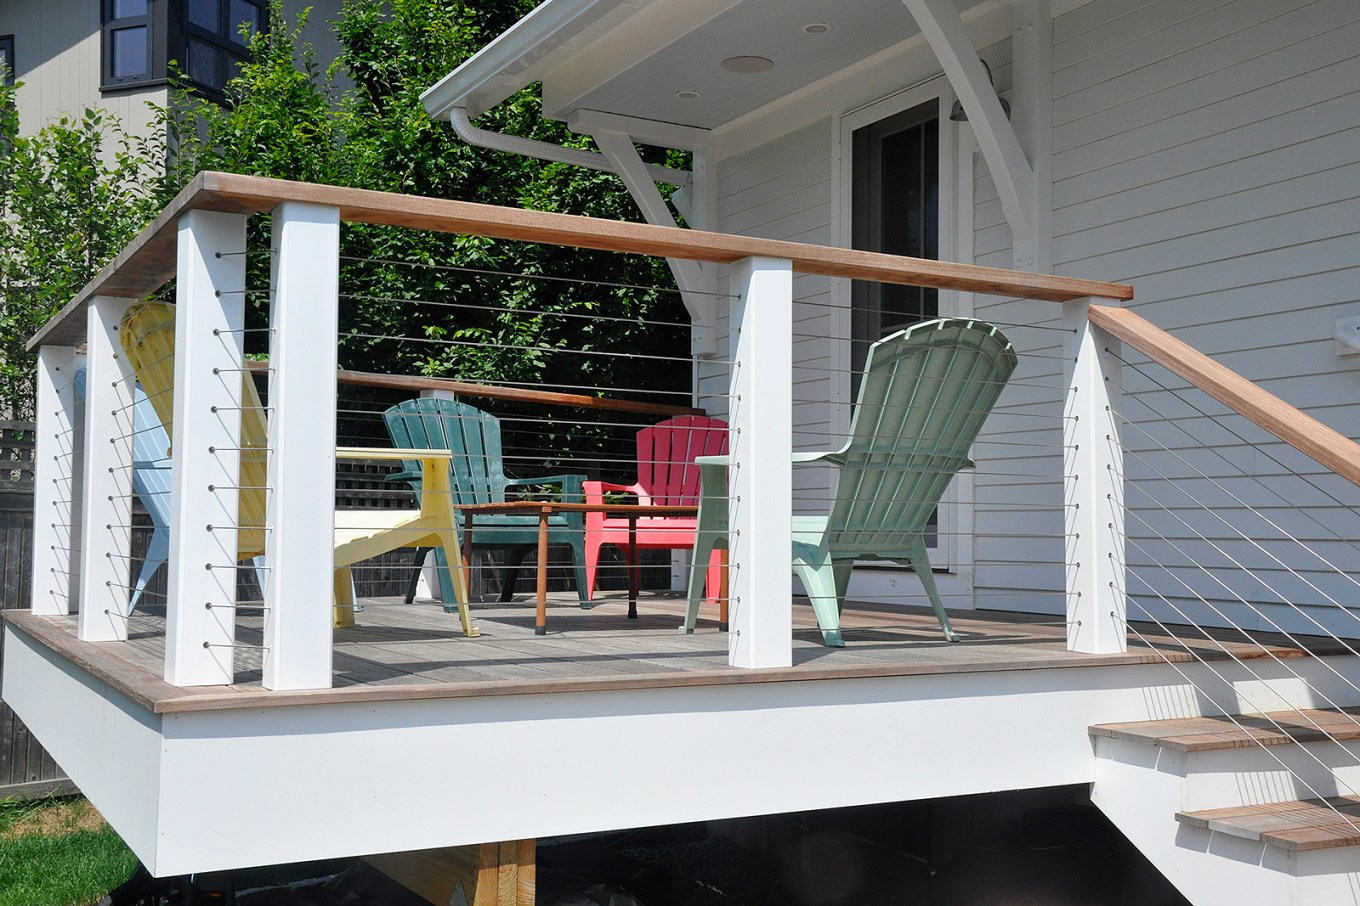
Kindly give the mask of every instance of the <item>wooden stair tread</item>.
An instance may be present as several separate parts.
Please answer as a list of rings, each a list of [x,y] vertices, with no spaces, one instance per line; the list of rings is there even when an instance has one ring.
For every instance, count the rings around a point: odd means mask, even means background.
[[[1360,797],[1344,796],[1320,800],[1300,800],[1176,813],[1176,820],[1180,823],[1267,844],[1284,850],[1301,851],[1356,845],[1360,845]]]
[[[1241,715],[1231,719],[1224,717],[1198,717],[1163,720],[1099,724],[1089,728],[1090,735],[1136,742],[1186,752],[1206,751],[1264,745],[1269,746],[1333,739],[1360,739],[1360,708],[1312,709],[1252,715]]]

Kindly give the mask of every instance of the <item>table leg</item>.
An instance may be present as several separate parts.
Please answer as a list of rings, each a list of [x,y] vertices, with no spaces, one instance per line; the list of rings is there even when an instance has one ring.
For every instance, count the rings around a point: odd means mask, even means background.
[[[637,545],[637,517],[630,513],[628,517],[629,525],[627,559],[629,590],[629,603],[627,615],[629,619],[636,619],[638,615],[637,604],[640,588],[640,581]]]
[[[546,607],[548,556],[548,529],[550,508],[542,507],[539,515],[536,586],[537,595],[536,602],[535,635],[546,635]]]
[[[719,631],[728,631],[729,625],[729,553],[727,548],[720,548],[720,579],[718,592],[719,596]]]
[[[470,571],[473,560],[472,534],[474,516],[472,512],[465,512],[464,518],[465,522],[463,535],[462,568],[464,579],[464,587],[466,592],[468,603],[471,603],[471,595],[472,579]],[[449,577],[452,585],[452,576]]]

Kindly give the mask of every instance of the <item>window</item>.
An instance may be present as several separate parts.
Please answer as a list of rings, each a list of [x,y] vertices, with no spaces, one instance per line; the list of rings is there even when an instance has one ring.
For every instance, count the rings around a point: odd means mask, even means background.
[[[163,83],[169,74],[171,60],[189,83],[220,99],[230,78],[236,74],[237,65],[248,57],[249,37],[267,25],[266,0],[103,0],[103,88],[107,90]]]
[[[938,260],[940,252],[939,205],[940,174],[938,101],[930,101],[852,132],[853,151],[852,245],[857,249]],[[869,345],[892,332],[939,315],[938,289],[856,281],[852,288],[852,367],[856,375],[864,366]]]
[[[228,80],[235,75],[238,65],[248,57],[249,39],[266,24],[264,0],[185,0],[183,15],[183,54],[179,57],[182,70],[191,82],[212,94],[223,95]]]
[[[103,88],[122,87],[150,83],[164,78],[163,63],[158,73],[153,65],[154,36],[152,0],[104,0],[103,53]]]
[[[2,35],[0,39],[0,76],[6,85],[13,85],[15,80],[14,45],[14,35]]]

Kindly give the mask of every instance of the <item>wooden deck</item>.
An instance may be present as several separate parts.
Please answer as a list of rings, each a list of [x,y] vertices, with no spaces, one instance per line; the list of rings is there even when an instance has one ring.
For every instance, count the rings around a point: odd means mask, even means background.
[[[795,606],[793,667],[746,671],[727,666],[727,634],[718,630],[711,605],[705,605],[695,634],[678,635],[684,599],[670,593],[643,593],[637,620],[628,619],[623,598],[608,599],[586,612],[576,605],[574,595],[560,594],[549,605],[548,636],[535,637],[533,601],[472,605],[481,637],[463,638],[456,617],[430,601],[406,606],[397,599],[364,599],[354,627],[335,630],[334,689],[299,692],[270,692],[260,688],[261,617],[247,614],[238,619],[235,686],[178,688],[163,682],[164,616],[153,609],[133,615],[130,641],[92,644],[77,641],[75,617],[35,617],[23,610],[6,613],[7,626],[29,635],[157,713],[351,701],[380,701],[893,676],[1147,664],[1226,658],[1225,647],[1236,658],[1289,657],[1304,653],[1282,637],[1223,632],[1218,640],[1180,640],[1141,624],[1125,655],[1087,655],[1066,651],[1064,626],[1059,618],[997,611],[959,611],[950,615],[963,641],[948,644],[928,608],[848,603],[843,618],[846,648],[824,648],[809,606]],[[1303,641],[1313,653],[1347,653],[1330,639],[1308,639]]]

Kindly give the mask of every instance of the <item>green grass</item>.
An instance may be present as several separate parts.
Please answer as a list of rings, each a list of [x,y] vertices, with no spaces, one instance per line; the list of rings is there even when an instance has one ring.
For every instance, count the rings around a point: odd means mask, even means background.
[[[0,802],[0,906],[82,906],[93,903],[129,877],[137,865],[137,858],[85,800],[65,798],[19,802],[11,800]]]

